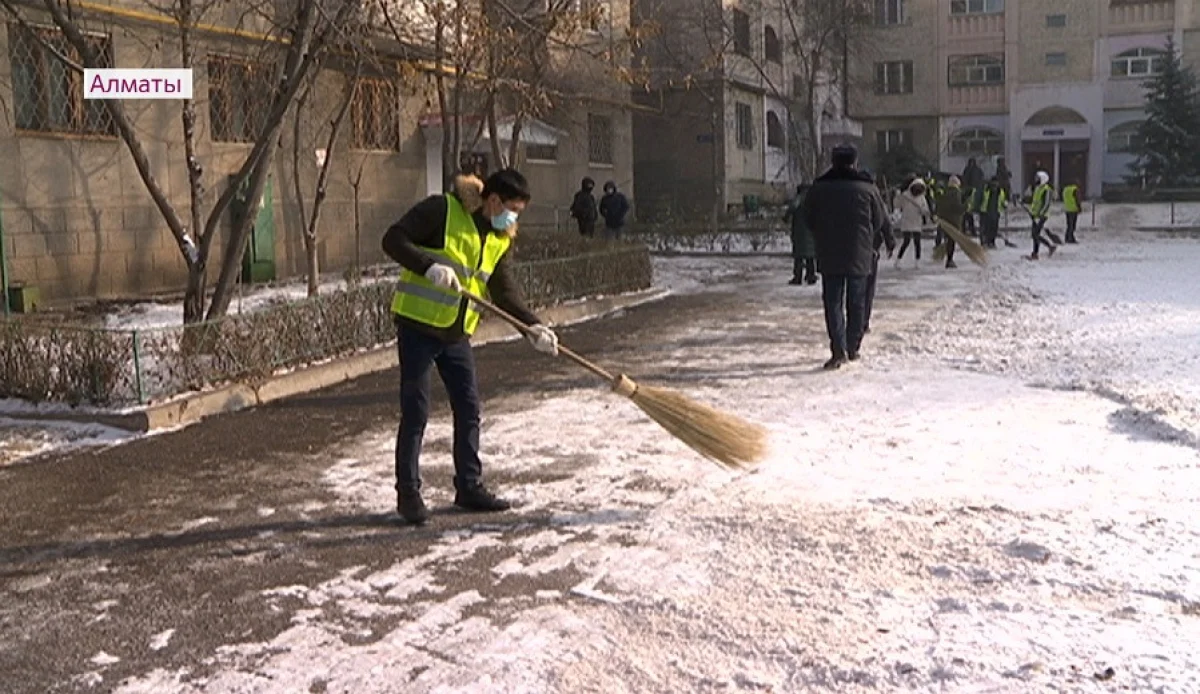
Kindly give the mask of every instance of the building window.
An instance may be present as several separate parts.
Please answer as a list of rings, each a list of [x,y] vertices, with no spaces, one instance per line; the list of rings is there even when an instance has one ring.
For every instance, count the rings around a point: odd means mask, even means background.
[[[580,17],[581,23],[584,29],[593,32],[600,32],[604,15],[603,7],[600,0],[578,0],[578,10]]]
[[[611,118],[604,115],[588,114],[588,135],[589,163],[608,166],[614,164],[613,147],[613,127]]]
[[[879,25],[898,25],[904,23],[904,8],[905,0],[876,0],[875,7],[876,23]]]
[[[1045,54],[1045,65],[1049,67],[1061,67],[1067,65],[1067,54],[1064,52],[1053,52]]]
[[[750,15],[743,11],[738,9],[732,9],[734,40],[734,49],[735,53],[745,56],[751,56],[752,51],[751,42]]]
[[[1107,144],[1107,152],[1112,153],[1134,153],[1144,142],[1140,132],[1143,121],[1132,121],[1115,126],[1108,131]]]
[[[989,128],[972,128],[959,131],[950,139],[949,149],[951,156],[989,156],[1003,154],[1004,146],[1004,139],[1002,134]]]
[[[20,131],[116,137],[116,126],[102,100],[84,100],[83,75],[67,67],[43,42],[77,63],[81,58],[58,29],[26,28],[16,24],[9,24],[9,42],[15,127]],[[110,36],[84,35],[92,49],[98,53],[100,65],[112,66],[112,49]]]
[[[351,116],[353,125],[352,148],[360,150],[400,151],[398,90],[394,82],[386,79],[372,78],[363,78],[358,81],[351,104]]]
[[[265,117],[271,103],[271,79],[266,66],[230,57],[212,56],[207,61],[210,126],[212,140],[220,142],[253,143],[259,136],[265,122]]]
[[[987,14],[1002,13],[1004,10],[1004,0],[951,0],[950,8],[952,15]]]
[[[876,132],[876,138],[877,154],[881,156],[895,149],[902,147],[911,147],[913,139],[913,131],[910,129],[894,129],[890,130],[881,130]]]
[[[948,82],[950,86],[965,86],[995,84],[1003,84],[1005,79],[1003,57],[979,55],[956,58],[951,58],[948,69]]]
[[[773,27],[767,26],[764,32],[764,47],[765,57],[767,61],[782,64],[782,48],[777,33]]]
[[[1046,16],[1046,26],[1049,28],[1064,28],[1067,24],[1067,16],[1064,14],[1052,14]]]
[[[767,116],[767,143],[768,147],[783,149],[786,147],[786,139],[785,130],[779,116],[773,111],[768,111]]]
[[[737,103],[735,107],[736,113],[737,141],[737,146],[742,149],[753,149],[754,144],[753,112],[750,105],[742,103]]]
[[[905,94],[913,92],[913,61],[893,61],[876,63],[876,94]]]
[[[557,162],[557,146],[552,144],[528,144],[526,147],[526,161],[531,162],[543,162],[552,163]]]
[[[1164,70],[1167,59],[1167,53],[1162,50],[1151,48],[1137,48],[1120,54],[1111,61],[1112,77],[1146,77],[1160,74]]]

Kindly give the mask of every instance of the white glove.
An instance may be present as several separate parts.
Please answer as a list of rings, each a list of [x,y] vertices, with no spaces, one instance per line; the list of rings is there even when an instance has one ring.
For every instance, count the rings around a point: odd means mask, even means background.
[[[440,288],[460,292],[462,288],[459,278],[451,267],[441,264],[434,264],[425,272],[425,277]]]
[[[530,327],[527,335],[527,339],[534,348],[539,351],[550,355],[557,356],[559,351],[558,346],[558,337],[552,330],[544,325],[535,325]]]

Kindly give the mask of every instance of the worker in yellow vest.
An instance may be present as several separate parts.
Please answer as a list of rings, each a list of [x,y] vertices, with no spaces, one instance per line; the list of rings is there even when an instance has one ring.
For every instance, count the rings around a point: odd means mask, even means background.
[[[533,327],[526,336],[535,349],[557,356],[559,338],[528,309],[506,255],[517,233],[517,219],[531,198],[526,178],[514,169],[497,171],[484,182],[470,175],[456,178],[453,192],[429,197],[408,211],[383,237],[383,251],[403,267],[391,308],[396,323],[401,376],[401,420],[397,438],[395,463],[398,514],[407,522],[420,525],[429,518],[422,496],[418,460],[430,406],[431,373],[435,365],[446,388],[453,416],[454,505],[469,511],[492,512],[508,510],[512,505],[489,491],[483,484],[480,451],[481,406],[470,338],[481,319],[476,306],[461,295],[461,290],[488,297],[501,308]]]
[[[1079,216],[1082,211],[1081,200],[1078,183],[1073,181],[1062,190],[1062,197],[1067,225],[1065,242],[1068,244],[1077,244],[1076,236],[1076,232]]]
[[[1054,235],[1045,230],[1045,225],[1048,219],[1052,198],[1053,189],[1050,183],[1049,174],[1043,171],[1038,171],[1035,176],[1035,184],[1032,201],[1029,211],[1031,217],[1032,227],[1033,252],[1027,259],[1038,260],[1041,244],[1047,247],[1050,257],[1054,255],[1057,249],[1057,244]]]

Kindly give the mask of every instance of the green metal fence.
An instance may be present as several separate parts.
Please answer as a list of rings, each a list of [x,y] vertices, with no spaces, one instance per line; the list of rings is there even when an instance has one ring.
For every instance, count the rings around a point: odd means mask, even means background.
[[[206,323],[139,330],[48,326],[22,320],[0,321],[0,397],[14,397],[32,401],[108,407],[144,404],[232,382],[256,382],[283,371],[336,358],[385,344],[396,338],[390,308],[393,283],[379,282]],[[593,245],[588,253],[518,262],[513,264],[531,306],[546,306],[583,297],[643,290],[651,286],[651,263],[647,249],[639,244]]]

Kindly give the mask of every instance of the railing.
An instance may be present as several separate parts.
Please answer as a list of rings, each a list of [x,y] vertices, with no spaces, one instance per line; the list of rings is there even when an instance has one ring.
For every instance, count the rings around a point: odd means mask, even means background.
[[[1175,3],[1170,0],[1147,0],[1142,2],[1114,2],[1109,5],[1109,20],[1110,26],[1120,28],[1128,28],[1135,25],[1139,27],[1153,24],[1174,25]]]
[[[994,107],[1001,108],[1006,104],[1006,90],[1004,84],[991,84],[987,85],[948,86],[948,106],[953,109],[964,110],[977,110]]]
[[[297,302],[199,324],[134,330],[71,326],[52,326],[21,319],[0,321],[0,396],[78,405],[121,406],[144,404],[233,382],[259,382],[280,371],[329,360],[389,343],[396,336],[390,306],[394,286],[387,281],[367,284]],[[526,243],[530,258],[513,264],[529,303],[539,307],[589,296],[617,294],[645,289],[651,285],[652,273],[648,250],[643,245],[623,242],[604,243],[568,238],[548,243]],[[569,250],[586,243],[589,250],[557,258],[554,243]]]
[[[957,15],[949,17],[947,33],[951,37],[979,37],[999,35],[1003,35],[1005,30],[1005,13],[995,13],[993,14],[979,14]]]

